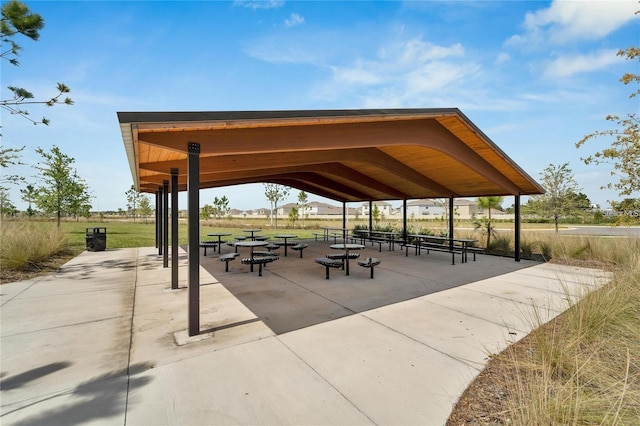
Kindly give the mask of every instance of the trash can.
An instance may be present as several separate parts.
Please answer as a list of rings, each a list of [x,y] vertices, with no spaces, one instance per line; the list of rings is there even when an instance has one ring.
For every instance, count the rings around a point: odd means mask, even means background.
[[[97,227],[95,228],[86,228],[86,249],[89,251],[105,251],[106,247],[106,227]]]

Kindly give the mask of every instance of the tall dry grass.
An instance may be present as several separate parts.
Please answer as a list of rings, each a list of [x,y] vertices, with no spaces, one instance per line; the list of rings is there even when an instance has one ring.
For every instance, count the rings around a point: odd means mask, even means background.
[[[583,296],[581,300],[552,322],[535,330],[526,340],[527,347],[515,345],[509,348],[504,355],[510,365],[509,374],[504,378],[510,395],[504,414],[504,424],[526,425],[640,425],[640,258],[640,241],[631,239],[606,239],[591,237],[567,238],[550,238],[543,240],[550,245],[555,259],[584,260],[615,266],[612,283]]]
[[[58,254],[65,252],[67,248],[67,236],[53,224],[43,223],[1,221],[0,226],[0,268],[4,270],[22,271],[33,270],[40,263],[45,261]]]

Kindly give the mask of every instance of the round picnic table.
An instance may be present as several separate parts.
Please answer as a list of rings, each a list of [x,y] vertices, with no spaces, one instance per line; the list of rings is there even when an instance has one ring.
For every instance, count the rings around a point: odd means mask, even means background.
[[[345,263],[346,275],[349,276],[349,250],[360,250],[365,248],[365,246],[360,244],[353,244],[343,243],[341,244],[334,244],[330,246],[331,249],[338,250],[345,250]]]
[[[219,246],[218,252],[221,253],[222,243],[221,237],[225,236],[229,236],[232,234],[230,233],[219,233],[213,232],[215,233],[208,233],[207,235],[211,237],[217,237],[218,243],[218,248]],[[216,250],[214,246],[214,251]]]
[[[239,247],[249,247],[250,249],[250,258],[252,261],[250,267],[250,271],[253,272],[253,261],[254,257],[253,255],[255,246],[256,247],[263,247],[269,244],[268,242],[264,241],[239,241],[234,243],[234,246]]]
[[[254,240],[255,238],[254,233],[262,231],[262,229],[243,229],[243,233],[244,232],[252,234],[250,236],[251,240]]]
[[[281,235],[276,235],[273,237],[278,238],[285,240],[284,241],[284,255],[286,258],[287,254],[288,239],[297,238],[297,235],[289,234],[279,234]]]

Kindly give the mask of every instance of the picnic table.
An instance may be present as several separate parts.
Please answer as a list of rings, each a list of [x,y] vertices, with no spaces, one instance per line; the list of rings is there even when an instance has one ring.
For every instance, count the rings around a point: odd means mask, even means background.
[[[382,243],[388,243],[389,247],[389,251],[395,250],[395,244],[396,238],[400,233],[393,231],[379,231],[364,229],[359,229],[353,231],[356,236],[360,238],[362,245],[366,239],[372,242],[372,246],[374,242],[379,242],[379,250],[381,253]]]
[[[253,272],[254,250],[255,247],[263,247],[268,245],[269,243],[266,241],[239,241],[233,244],[237,247],[249,247],[250,249],[250,261],[251,259],[250,268],[251,272]]]
[[[343,250],[345,253],[344,259],[345,265],[346,275],[349,276],[349,251],[354,250],[360,250],[365,248],[365,246],[360,244],[354,244],[343,243],[339,244],[334,244],[330,246],[331,249],[338,250]]]
[[[279,234],[281,235],[276,235],[273,237],[283,239],[284,241],[283,246],[284,244],[284,255],[286,258],[287,254],[287,246],[292,243],[288,243],[288,239],[298,238],[297,237],[297,235],[289,234]]]
[[[261,232],[263,230],[261,229],[243,229],[243,233],[244,232],[252,234],[250,236],[251,240],[255,240],[255,235],[253,235],[257,232]]]
[[[461,263],[467,263],[467,258],[468,250],[471,244],[476,242],[478,240],[472,239],[456,238],[419,234],[411,234],[407,236],[415,239],[416,243],[414,246],[416,255],[421,254],[421,249],[434,250],[448,252],[452,253],[452,264],[455,264],[455,254],[458,253],[461,255]],[[404,255],[408,255],[408,249],[411,245],[405,242],[406,254]]]
[[[212,233],[208,233],[207,235],[211,237],[217,237],[219,252],[221,252],[222,244],[222,240],[220,239],[224,236],[229,236],[232,234],[230,233],[218,232],[214,232]],[[214,248],[214,252],[216,250],[215,246]]]
[[[347,235],[350,230],[347,228],[336,228],[325,227],[321,228],[323,231],[323,237],[324,241],[328,241],[330,232],[333,231],[337,234],[337,233],[341,233],[343,238],[343,241],[346,242]]]

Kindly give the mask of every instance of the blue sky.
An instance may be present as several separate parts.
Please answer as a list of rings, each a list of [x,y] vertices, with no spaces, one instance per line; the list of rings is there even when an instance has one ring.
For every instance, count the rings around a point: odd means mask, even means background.
[[[579,159],[603,148],[609,141],[597,140],[578,150],[574,144],[586,134],[607,128],[606,115],[640,112],[640,100],[628,98],[633,89],[618,82],[625,72],[639,73],[638,64],[615,56],[618,49],[640,44],[639,5],[636,0],[602,1],[473,1],[343,2],[237,1],[233,2],[105,1],[26,1],[31,10],[42,15],[46,22],[39,41],[16,38],[22,49],[19,68],[2,62],[2,99],[10,98],[6,85],[25,87],[41,99],[54,95],[57,81],[69,85],[75,106],[30,107],[32,118],[49,117],[51,126],[35,126],[2,110],[2,144],[6,147],[26,146],[23,162],[37,164],[36,146],[48,149],[55,145],[76,160],[77,170],[92,190],[94,210],[126,208],[125,191],[133,184],[116,116],[117,111],[183,111],[457,107],[532,177],[537,178],[547,165],[568,162],[582,190],[595,204],[618,199],[617,193],[598,189],[609,180],[610,167],[584,165]],[[261,184],[201,191],[201,204],[211,203],[215,196],[227,195],[233,208],[246,209],[269,206]],[[9,169],[35,182],[35,170],[21,166]],[[10,197],[19,209],[26,208],[14,186]],[[294,189],[290,202],[298,197]],[[311,194],[310,199],[326,201]],[[181,208],[187,205],[181,196]]]

